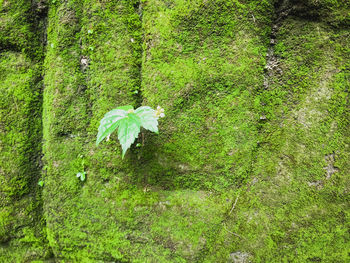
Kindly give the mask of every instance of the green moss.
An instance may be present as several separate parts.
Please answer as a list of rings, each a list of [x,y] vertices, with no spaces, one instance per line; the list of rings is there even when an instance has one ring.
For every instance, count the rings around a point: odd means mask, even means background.
[[[35,211],[40,210],[40,195],[34,185],[38,177],[36,165],[28,164],[28,156],[38,156],[40,136],[39,92],[36,77],[41,69],[21,53],[2,53],[0,81],[17,87],[3,91],[1,120],[8,129],[3,131],[6,153],[2,159],[6,172],[0,176],[6,205],[1,208],[1,260],[11,254],[14,261],[49,258],[43,237],[47,234],[56,262],[227,262],[235,251],[248,253],[253,262],[269,262],[346,261],[349,256],[349,210],[346,205],[349,200],[349,118],[349,57],[348,30],[340,28],[347,23],[345,18],[322,17],[324,10],[332,10],[343,16],[347,9],[327,1],[313,1],[318,7],[313,22],[296,15],[285,20],[279,29],[276,51],[281,71],[276,71],[269,80],[269,86],[264,90],[265,67],[274,1],[205,1],[201,0],[143,1],[111,1],[76,0],[72,1],[51,1],[48,17],[47,40],[44,75],[43,135],[44,167],[44,190],[43,194],[46,229]],[[107,111],[121,105],[161,105],[166,111],[166,118],[160,121],[160,136],[143,131],[138,141],[144,146],[131,149],[123,161],[116,136],[96,147],[95,140],[99,121]],[[87,181],[81,182],[75,175],[83,170],[87,171]],[[3,38],[2,43],[12,43],[14,38]],[[28,46],[25,39],[16,49]],[[7,21],[2,28],[11,28]]]
[[[43,21],[41,17],[44,13],[46,9],[39,9],[35,1],[15,0],[0,1],[0,50],[11,50],[19,52],[23,52],[32,58],[41,58],[43,54],[42,44],[40,44],[41,38],[41,34],[43,27]],[[42,6],[46,3],[42,2]]]
[[[40,83],[38,83],[38,65],[33,63],[22,54],[14,52],[5,52],[0,54],[0,85],[1,89],[0,108],[0,142],[1,154],[0,161],[1,165],[0,178],[1,205],[0,210],[0,261],[9,262],[16,259],[28,260],[40,258],[46,254],[48,250],[45,244],[45,233],[41,233],[43,226],[40,217],[40,194],[36,184],[40,172],[38,166],[38,156],[40,156],[41,126],[41,108]]]
[[[293,7],[292,13],[300,17],[307,18],[305,19],[319,20],[323,21],[335,27],[347,28],[350,24],[350,5],[349,1],[335,0],[290,0]]]
[[[91,260],[143,262],[147,260],[157,262],[184,262],[188,260],[201,260],[206,253],[208,244],[219,230],[221,222],[232,201],[224,192],[246,177],[251,169],[252,153],[256,145],[255,115],[252,111],[250,96],[263,80],[262,75],[269,19],[265,18],[259,22],[263,29],[242,21],[253,21],[251,14],[263,18],[270,10],[270,5],[239,4],[237,0],[231,2],[219,1],[215,5],[207,7],[196,2],[194,6],[183,6],[182,1],[177,1],[167,7],[158,2],[143,3],[140,7],[138,2],[123,1],[115,3],[89,1],[54,4],[49,12],[48,49],[45,66],[44,119],[44,146],[46,170],[44,197],[49,240],[57,260]],[[128,104],[138,105],[140,100],[140,85],[145,104],[153,106],[165,105],[169,118],[161,124],[162,135],[152,137],[144,132],[145,145],[141,150],[133,149],[123,162],[120,157],[120,149],[114,136],[111,141],[96,148],[94,142],[99,121],[105,112],[117,106]],[[74,176],[81,168],[81,158],[84,158],[87,180],[84,184]],[[214,18],[207,23],[201,14],[204,10],[221,22],[217,25]],[[141,47],[144,48],[142,79],[140,75]],[[143,28],[145,40],[142,44],[140,9],[142,10]],[[199,189],[223,192],[219,195],[208,192]],[[150,41],[158,41],[163,45],[158,46]],[[217,69],[217,60],[224,64]],[[197,23],[201,30],[191,28]],[[200,50],[195,49],[198,42],[201,46]],[[219,150],[215,153],[211,152],[212,147]],[[207,141],[202,148],[203,137]]]
[[[148,178],[152,183],[161,182],[162,186],[165,174],[168,179],[167,184],[174,188],[198,188],[222,190],[233,185],[247,177],[251,169],[252,155],[257,142],[257,133],[256,124],[258,117],[252,110],[253,100],[252,94],[258,89],[263,80],[264,55],[266,51],[268,24],[267,13],[271,7],[264,2],[255,6],[255,13],[251,12],[254,3],[241,4],[237,1],[217,1],[209,3],[198,1],[188,4],[181,1],[173,1],[171,7],[157,0],[146,4],[144,9],[145,49],[142,74],[144,103],[152,106],[161,105],[166,109],[167,119],[160,124],[163,131],[158,139],[150,138],[141,154],[148,159],[140,171],[150,170]],[[265,16],[265,20],[259,21],[259,30],[253,20],[254,15],[258,17]]]
[[[349,44],[346,40],[349,34],[348,30],[335,30],[323,23],[304,21],[294,18],[289,18],[283,22],[278,35],[278,51],[283,46],[283,53],[279,53],[279,66],[283,73],[276,71],[273,75],[269,89],[261,93],[262,106],[269,119],[261,128],[261,140],[252,174],[254,175],[248,187],[242,189],[243,193],[236,206],[233,215],[227,219],[228,231],[222,230],[207,262],[211,262],[215,258],[221,258],[238,251],[249,253],[253,262],[345,262],[349,260],[350,251],[348,226],[349,214],[349,161],[349,110],[348,77]]]
[[[131,2],[108,3],[92,1],[72,1],[68,3],[56,4],[51,7],[49,14],[48,39],[48,49],[45,61],[44,124],[44,150],[47,175],[45,181],[44,197],[47,220],[49,241],[57,259],[78,261],[85,260],[96,260],[113,261],[125,258],[122,248],[128,245],[129,241],[125,237],[127,233],[117,219],[122,217],[110,213],[118,208],[111,203],[116,196],[117,181],[113,180],[119,175],[123,177],[128,173],[127,165],[122,164],[120,150],[116,143],[102,143],[97,149],[95,142],[99,121],[106,112],[117,106],[136,103],[134,91],[139,89],[139,57],[135,53],[139,45],[134,32],[129,32],[133,26],[128,26],[128,23],[137,24],[130,20]],[[81,183],[75,175],[84,168],[87,173],[87,183]],[[105,187],[109,180],[113,181],[112,189],[106,191]],[[83,159],[86,167],[81,167]],[[130,197],[131,190],[126,193]]]
[[[37,183],[40,173],[41,140],[42,136],[41,127],[41,105],[42,93],[41,72],[42,68],[40,61],[43,55],[43,46],[41,42],[43,23],[35,1],[0,1],[0,85],[1,89],[0,108],[0,146],[1,150],[0,165],[0,190],[1,194],[0,201],[0,262],[20,262],[47,258],[50,254],[46,239],[45,224],[41,217],[42,209],[41,193]]]

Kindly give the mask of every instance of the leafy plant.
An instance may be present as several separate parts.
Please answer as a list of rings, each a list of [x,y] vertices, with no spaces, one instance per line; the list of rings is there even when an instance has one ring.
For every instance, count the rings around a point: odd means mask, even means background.
[[[85,181],[86,179],[87,172],[85,170],[85,163],[84,156],[81,154],[78,155],[78,156],[81,160],[81,165],[80,163],[81,168],[79,170],[83,172],[78,172],[76,175],[76,177],[80,178],[81,181]]]
[[[127,150],[135,140],[138,136],[140,132],[140,128],[142,127],[153,132],[158,133],[158,117],[164,117],[164,110],[159,105],[156,110],[155,110],[150,107],[146,106],[142,106],[134,110],[133,106],[127,105],[112,110],[105,114],[104,118],[100,121],[100,125],[98,129],[96,144],[97,146],[105,137],[108,141],[110,136],[118,127],[118,138],[120,143],[122,147],[122,157],[123,159]]]

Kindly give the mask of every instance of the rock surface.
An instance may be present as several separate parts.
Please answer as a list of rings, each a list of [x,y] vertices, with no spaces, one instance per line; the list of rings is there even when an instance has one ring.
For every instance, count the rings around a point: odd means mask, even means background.
[[[52,262],[331,262],[349,261],[350,183],[350,104],[349,100],[350,66],[350,45],[349,2],[333,0],[250,0],[189,0],[149,1],[127,0],[114,1],[94,0],[52,0],[48,1],[0,0],[0,183],[0,262],[29,262],[37,260]],[[108,110],[127,104],[135,106],[148,105],[154,108],[161,104],[167,116],[160,121],[160,134],[156,135],[143,131],[138,141],[144,146],[131,148],[123,160],[116,135],[96,147],[95,142],[99,121]],[[86,181],[82,182],[75,175],[86,171]]]

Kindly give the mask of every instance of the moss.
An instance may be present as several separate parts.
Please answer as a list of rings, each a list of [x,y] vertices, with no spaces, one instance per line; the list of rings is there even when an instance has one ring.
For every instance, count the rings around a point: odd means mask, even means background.
[[[254,176],[248,186],[243,188],[242,193],[232,216],[227,219],[228,231],[222,230],[207,262],[211,262],[215,258],[223,258],[233,252],[242,251],[250,254],[253,262],[345,262],[349,260],[350,253],[348,223],[349,209],[347,205],[349,201],[349,129],[349,80],[348,62],[349,58],[348,30],[336,30],[321,22],[311,22],[291,17],[284,21],[277,36],[278,50],[283,46],[283,53],[279,53],[279,66],[283,73],[274,72],[269,90],[261,92],[261,101],[268,118],[261,130],[261,141],[252,173]]]
[[[67,3],[57,3],[51,6],[49,14],[48,39],[48,49],[45,61],[44,122],[44,147],[46,170],[44,197],[47,220],[49,241],[57,260],[94,260],[115,261],[125,257],[121,248],[129,243],[125,237],[126,232],[118,221],[119,215],[107,215],[117,207],[110,204],[115,196],[115,177],[128,174],[126,166],[122,164],[117,143],[104,143],[97,148],[95,142],[99,121],[106,112],[117,106],[136,103],[134,92],[139,89],[139,57],[134,54],[140,44],[131,30],[129,13],[134,10],[131,2],[110,3],[91,1],[71,1]],[[83,169],[87,171],[87,183],[81,183],[75,175]],[[110,180],[114,182],[111,189],[104,194],[106,185]],[[130,196],[132,192],[125,193]]]
[[[166,109],[167,117],[160,129],[165,131],[156,139],[150,139],[142,153],[148,160],[140,170],[144,171],[150,169],[148,178],[153,183],[160,182],[163,186],[164,173],[167,177],[167,184],[173,188],[197,188],[221,190],[234,185],[247,177],[251,169],[252,155],[257,142],[256,122],[258,117],[252,110],[254,99],[252,95],[259,87],[263,80],[264,55],[266,51],[268,24],[270,20],[266,18],[271,6],[264,2],[252,8],[253,4],[241,4],[237,1],[217,1],[209,3],[198,1],[188,4],[178,1],[172,1],[172,7],[158,1],[146,4],[144,9],[145,49],[143,65],[142,84],[145,104],[154,106],[161,105]],[[265,16],[264,20],[253,22],[255,16]]]
[[[306,0],[308,1],[300,0],[290,0],[293,9],[292,13],[297,16],[302,17],[308,19],[317,20],[321,20],[335,27],[347,28],[350,24],[350,5],[349,1],[335,0]]]
[[[1,183],[0,190],[1,194],[0,223],[0,260],[6,262],[14,261],[20,258],[26,260],[41,258],[47,254],[47,248],[45,244],[45,235],[40,217],[40,193],[36,184],[40,173],[38,166],[38,156],[40,156],[41,126],[41,108],[40,83],[38,83],[38,71],[40,67],[22,54],[14,52],[2,52],[0,56],[0,79],[1,95],[0,106],[1,110],[0,115],[1,130],[0,128],[1,143],[0,147],[2,153],[0,158],[1,168],[0,177]]]
[[[0,135],[1,139],[0,176],[1,185],[0,190],[1,194],[0,201],[0,262],[17,262],[43,259],[50,256],[50,250],[47,246],[45,224],[41,217],[42,207],[41,193],[37,183],[40,173],[41,140],[42,136],[41,127],[41,105],[42,93],[41,72],[42,68],[40,61],[43,55],[43,46],[41,42],[43,23],[40,12],[35,5],[35,1],[0,1],[0,83],[1,88]]]
[[[43,54],[43,45],[41,45],[42,36],[41,34],[44,26],[42,16],[45,15],[45,7],[44,1],[41,1],[41,9],[36,3],[36,1],[14,0],[4,0],[0,2],[0,50],[12,50],[18,52],[23,52],[32,58],[42,58]]]
[[[34,157],[40,154],[40,96],[39,74],[42,69],[32,51],[38,42],[29,43],[32,31],[37,25],[17,16],[20,8],[29,18],[33,8],[23,2],[0,1],[5,19],[17,17],[16,24],[7,19],[2,26],[7,35],[0,33],[0,46],[17,51],[1,53],[0,78],[5,96],[1,100],[1,136],[5,153],[2,157],[1,184],[1,233],[0,260],[50,260],[50,251],[45,244],[46,234],[55,262],[228,262],[235,252],[246,253],[253,262],[268,262],[347,261],[349,256],[349,169],[349,52],[346,5],[337,1],[290,1],[293,13],[279,27],[275,52],[278,57],[278,70],[269,75],[265,68],[275,1],[202,0],[140,1],[113,1],[74,0],[70,1],[50,1],[47,34],[47,48],[44,67],[43,117],[44,187],[44,219],[40,215],[40,194],[36,185],[39,173]],[[165,107],[167,117],[160,122],[160,136],[143,131],[138,141],[144,146],[131,149],[123,161],[116,136],[96,147],[95,140],[99,121],[106,112],[118,106],[127,104]],[[87,181],[81,182],[75,175],[87,171]],[[25,37],[17,44],[13,40],[23,33]],[[264,85],[264,78],[270,78],[268,87]],[[318,7],[311,12],[309,6]]]
[[[251,169],[252,153],[256,144],[254,125],[256,119],[249,100],[245,102],[259,85],[263,78],[259,75],[263,70],[269,19],[265,18],[271,6],[264,2],[258,5],[219,1],[215,5],[207,7],[196,2],[194,6],[183,6],[180,0],[166,6],[158,2],[143,3],[124,1],[113,3],[89,1],[52,4],[49,15],[48,50],[45,65],[44,119],[44,146],[46,170],[44,197],[49,240],[57,260],[92,260],[145,262],[184,262],[188,260],[201,260],[204,256],[208,243],[218,231],[225,212],[231,204],[224,190],[234,187],[235,183],[244,179]],[[151,136],[145,132],[145,145],[141,150],[133,149],[123,162],[120,157],[120,149],[115,139],[96,148],[94,142],[99,121],[105,112],[117,106],[127,104],[138,105],[141,97],[142,93],[144,99],[143,103],[153,106],[165,105],[170,117],[163,124],[161,137]],[[255,24],[246,26],[242,21],[253,21],[251,14],[261,18],[262,31]],[[81,183],[74,175],[82,169],[87,171],[87,182]],[[205,10],[221,21],[217,25],[214,18],[207,23],[200,14]],[[142,77],[140,71],[141,46],[144,50]],[[141,44],[141,17],[145,41]],[[196,133],[189,127],[188,122],[199,129]],[[238,129],[242,131],[232,139],[233,131]],[[207,139],[207,144],[200,146],[203,136]],[[206,190],[219,191],[220,195],[212,194]],[[148,41],[157,41],[164,44],[159,46]],[[164,81],[159,77],[158,70],[164,74]],[[169,31],[178,27],[176,35]],[[181,45],[183,52],[175,44],[175,40]],[[217,153],[210,153],[213,147],[218,149]],[[217,60],[224,64],[217,69]],[[191,28],[197,23],[201,30]],[[199,42],[202,49],[194,50]],[[248,73],[258,76],[252,79]],[[221,131],[222,126],[230,128]],[[151,55],[153,60],[146,60]]]

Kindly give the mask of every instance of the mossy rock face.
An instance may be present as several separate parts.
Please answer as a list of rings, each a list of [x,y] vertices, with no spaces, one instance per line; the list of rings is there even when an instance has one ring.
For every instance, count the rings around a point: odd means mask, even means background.
[[[1,165],[0,174],[0,237],[0,260],[4,262],[11,262],[41,258],[46,253],[44,228],[40,217],[41,203],[37,182],[40,174],[39,165],[41,133],[41,97],[40,92],[41,88],[38,82],[38,66],[24,55],[19,53],[8,51],[0,54],[0,86],[1,92],[0,109],[0,122],[1,154],[0,161]]]
[[[272,71],[268,88],[261,93],[262,110],[266,118],[261,130],[261,142],[257,152],[257,158],[252,171],[252,177],[248,187],[244,187],[232,214],[227,221],[229,232],[223,229],[219,236],[217,246],[211,253],[210,262],[222,254],[244,252],[255,262],[345,262],[349,260],[350,251],[348,226],[349,218],[349,174],[350,170],[349,127],[349,49],[349,30],[336,30],[325,23],[305,21],[295,17],[289,17],[284,20],[277,34],[275,50],[277,65]],[[227,243],[232,246],[229,251]]]
[[[44,121],[44,150],[47,167],[44,195],[49,241],[57,259],[78,260],[84,259],[112,261],[117,260],[137,262],[178,262],[202,260],[212,242],[233,200],[229,195],[239,182],[244,181],[252,167],[252,153],[256,145],[257,135],[255,124],[258,117],[254,112],[254,94],[263,81],[263,71],[268,33],[269,14],[272,7],[267,1],[260,5],[218,1],[208,6],[205,2],[195,1],[189,5],[179,0],[167,4],[157,1],[140,4],[127,1],[112,3],[89,1],[82,3],[77,1],[52,5],[49,13],[48,48],[45,64]],[[137,106],[140,102],[155,107],[159,104],[165,108],[167,117],[161,124],[159,137],[143,131],[144,146],[140,149],[132,148],[123,161],[116,138],[112,136],[110,143],[103,142],[98,148],[94,144],[99,121],[106,112],[118,106],[129,104]],[[75,175],[83,170],[87,172],[87,182],[80,182]],[[261,18],[260,25],[248,23],[254,19]],[[213,17],[209,22],[204,19],[203,12]],[[146,36],[143,44],[141,29]],[[141,61],[142,45],[145,50]],[[216,67],[219,60],[223,65]]]
[[[31,6],[30,1],[5,1],[1,0],[0,3],[0,30],[0,44],[2,48],[9,46],[15,46],[19,51],[23,48],[28,47],[28,40],[31,35],[32,38],[33,34],[30,29],[29,31],[30,24],[28,24],[27,16],[25,14],[30,10]]]
[[[285,2],[291,6],[293,14],[302,18],[313,21],[317,20],[321,20],[333,26],[338,27],[350,27],[350,1],[336,0],[288,0],[283,2]]]
[[[0,1],[0,88],[1,92],[0,103],[0,147],[1,151],[0,164],[0,262],[25,262],[38,259],[43,259],[50,256],[50,250],[47,246],[45,227],[45,223],[42,218],[42,204],[40,188],[37,184],[40,176],[42,128],[41,121],[41,109],[42,92],[41,73],[42,69],[40,61],[44,53],[40,43],[42,23],[38,17],[38,13],[34,6],[34,2],[28,1],[5,1]]]
[[[104,1],[90,0],[13,1],[0,0],[0,87],[1,91],[0,134],[1,162],[0,175],[0,261],[15,262],[42,260],[61,262],[232,262],[239,260],[258,262],[348,262],[350,253],[349,240],[349,192],[350,154],[349,67],[350,55],[347,1],[193,0]],[[106,112],[121,105],[164,107],[166,117],[159,120],[160,135],[143,130],[137,140],[141,147],[132,146],[123,160],[116,134],[96,147],[95,142],[99,122]],[[86,180],[82,181],[75,175],[86,171]],[[45,59],[41,42],[45,42]],[[36,184],[42,179],[43,189]],[[41,149],[43,166],[40,172]]]
[[[5,50],[11,50],[24,53],[28,55],[32,58],[42,58],[43,52],[41,41],[44,35],[43,28],[44,23],[43,18],[46,14],[47,6],[45,0],[25,1],[27,0],[0,0],[0,51]]]
[[[175,1],[171,4],[160,1],[152,1],[145,4],[143,13],[145,36],[145,49],[142,68],[142,91],[145,103],[153,106],[162,105],[165,109],[167,117],[159,126],[163,131],[158,138],[146,136],[146,145],[141,151],[144,163],[140,166],[142,173],[147,173],[147,180],[151,183],[173,188],[207,189],[221,191],[239,183],[246,178],[250,171],[254,151],[258,139],[256,125],[259,118],[254,109],[255,101],[254,95],[263,82],[263,72],[270,19],[267,14],[272,10],[268,2],[241,4],[237,1],[214,1],[210,2],[196,1],[191,2]],[[259,27],[254,23],[254,19],[259,19]]]
[[[125,236],[124,226],[119,222],[124,219],[118,213],[118,205],[122,200],[117,201],[115,197],[120,195],[118,177],[130,174],[129,169],[122,161],[117,143],[102,144],[97,149],[95,142],[99,121],[106,112],[120,105],[135,104],[133,93],[137,89],[139,60],[136,50],[140,44],[134,43],[130,40],[136,33],[128,31],[128,19],[130,12],[135,13],[133,3],[129,1],[122,1],[114,3],[91,1],[70,1],[63,3],[56,3],[52,5],[49,12],[48,35],[48,48],[45,60],[45,69],[44,114],[43,118],[44,130],[44,158],[47,165],[43,200],[48,200],[44,205],[47,221],[49,242],[57,259],[79,261],[86,259],[108,261],[114,261],[123,257],[121,249],[129,243]],[[75,174],[87,171],[87,182],[81,182]]]

